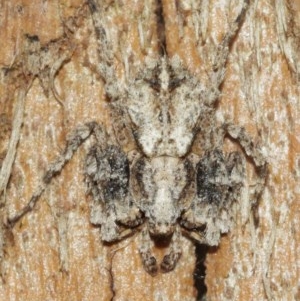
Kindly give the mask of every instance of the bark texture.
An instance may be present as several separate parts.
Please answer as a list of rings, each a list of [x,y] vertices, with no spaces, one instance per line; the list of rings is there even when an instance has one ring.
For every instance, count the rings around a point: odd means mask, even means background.
[[[195,285],[195,279],[201,278],[196,269],[195,247],[191,241],[185,240],[182,257],[173,272],[152,277],[145,272],[141,264],[137,248],[139,234],[110,246],[101,242],[98,229],[89,224],[89,204],[85,194],[83,171],[83,160],[92,141],[87,141],[61,173],[49,186],[36,207],[11,229],[4,226],[8,217],[13,215],[26,204],[36,189],[45,169],[64,147],[67,134],[78,125],[91,120],[101,121],[111,130],[109,109],[105,101],[103,83],[97,72],[97,47],[88,6],[81,0],[50,1],[36,0],[1,0],[0,5],[0,68],[0,161],[2,168],[0,175],[1,203],[0,214],[2,229],[0,236],[1,275],[0,300],[6,300],[196,300],[200,298]],[[208,251],[206,265],[207,300],[299,300],[300,232],[299,178],[300,174],[299,107],[299,92],[300,1],[252,0],[245,21],[232,46],[220,100],[217,109],[220,122],[227,118],[244,127],[261,146],[269,164],[269,173],[266,188],[258,205],[252,209],[245,192],[239,204],[235,226],[229,235],[224,236],[219,247]],[[196,47],[205,40],[220,41],[228,15],[237,12],[239,1],[202,0],[199,15],[194,13],[193,1],[172,1],[162,0],[168,55],[178,54],[191,72],[195,72],[211,62],[202,61]],[[135,56],[128,61],[137,65],[149,53],[158,50],[153,38],[157,33],[157,20],[154,11],[155,1],[130,1],[111,1],[111,25],[119,39],[116,60],[120,61],[117,70],[121,75],[126,71],[121,63],[126,47],[130,46]],[[249,161],[248,170],[250,185],[254,173]],[[164,250],[157,248],[154,253],[161,258]],[[224,148],[231,149],[237,146],[228,141]],[[197,39],[192,28],[199,28]]]

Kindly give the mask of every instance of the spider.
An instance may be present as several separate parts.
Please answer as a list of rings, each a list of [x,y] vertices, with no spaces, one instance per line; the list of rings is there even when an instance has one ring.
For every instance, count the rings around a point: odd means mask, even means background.
[[[242,1],[241,10],[236,19],[230,24],[229,29],[216,51],[215,62],[209,76],[209,85],[202,83],[199,78],[184,68],[178,56],[169,57],[166,53],[157,58],[147,58],[143,67],[125,82],[119,81],[114,71],[112,46],[103,22],[104,16],[104,7],[94,0],[88,1],[93,20],[99,48],[100,65],[99,72],[105,83],[105,90],[111,108],[116,140],[109,137],[104,126],[92,121],[77,128],[67,139],[64,151],[48,168],[39,187],[27,205],[15,216],[8,220],[13,225],[32,209],[53,178],[61,172],[65,165],[84,141],[93,135],[95,142],[86,155],[84,171],[88,190],[92,203],[90,222],[101,227],[101,239],[106,242],[119,241],[141,228],[141,240],[139,250],[145,270],[153,276],[159,271],[168,272],[174,269],[181,255],[181,236],[185,235],[198,242],[209,245],[218,245],[221,234],[229,231],[232,221],[232,206],[239,198],[245,175],[245,156],[240,150],[225,154],[222,150],[225,136],[229,136],[241,146],[244,152],[252,161],[258,177],[254,198],[258,198],[262,191],[266,174],[266,161],[243,128],[228,122],[218,126],[216,120],[216,104],[219,96],[219,88],[223,80],[230,44],[239,29],[249,4],[246,0]],[[159,265],[151,250],[152,243],[160,239],[169,239],[169,248]],[[202,154],[193,154],[192,147],[196,142],[201,144]],[[125,152],[124,147],[128,141],[134,141],[135,149]]]

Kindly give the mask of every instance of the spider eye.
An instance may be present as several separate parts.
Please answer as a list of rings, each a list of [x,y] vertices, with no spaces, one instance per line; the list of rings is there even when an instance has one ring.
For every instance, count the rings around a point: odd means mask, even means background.
[[[151,88],[156,91],[159,92],[161,87],[160,81],[158,79],[154,78],[155,79],[144,79],[145,82],[148,83]]]
[[[175,90],[177,88],[185,81],[185,77],[181,78],[171,78],[169,82],[168,88],[169,92],[171,92]]]

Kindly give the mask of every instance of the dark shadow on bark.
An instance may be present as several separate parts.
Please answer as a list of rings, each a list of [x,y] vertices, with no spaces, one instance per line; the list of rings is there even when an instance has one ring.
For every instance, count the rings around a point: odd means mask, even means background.
[[[197,296],[197,301],[204,301],[206,300],[206,296],[207,288],[205,284],[206,268],[205,263],[206,255],[210,249],[207,245],[199,244],[198,245],[197,243],[195,252],[196,258],[196,265],[194,273],[194,282],[198,293]]]

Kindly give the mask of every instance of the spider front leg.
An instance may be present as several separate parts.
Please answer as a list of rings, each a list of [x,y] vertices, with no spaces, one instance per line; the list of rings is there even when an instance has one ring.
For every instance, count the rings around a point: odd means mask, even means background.
[[[92,147],[87,156],[86,163],[86,180],[88,188],[88,192],[92,195],[91,223],[97,225],[101,225],[101,230],[102,240],[108,242],[119,240],[131,234],[137,226],[143,222],[142,216],[140,211],[134,204],[129,191],[129,162],[124,152],[117,145],[107,145],[104,147],[98,143]]]
[[[96,35],[98,46],[99,65],[97,65],[98,70],[97,70],[104,81],[105,85],[105,90],[108,97],[112,100],[118,100],[124,93],[124,88],[122,85],[121,81],[117,78],[115,74],[114,55],[112,43],[113,42],[110,38],[110,34],[106,29],[111,27],[105,24],[107,17],[105,16],[110,15],[104,10],[109,6],[102,1],[96,0],[88,0],[87,2],[89,6],[92,17]]]
[[[210,106],[213,105],[220,95],[219,88],[222,83],[223,82],[226,70],[226,65],[230,51],[230,46],[242,25],[249,5],[249,0],[241,0],[241,8],[240,12],[237,17],[233,21],[229,23],[229,29],[225,34],[220,44],[216,48],[215,52],[212,59],[213,63],[212,66],[212,70],[210,73],[208,82],[211,84],[211,87],[206,94],[206,104]]]
[[[245,170],[242,156],[237,152],[233,152],[226,156],[223,153],[219,148],[206,152],[204,156],[199,162],[196,167],[196,184],[197,188],[196,195],[189,208],[181,217],[181,226],[186,230],[185,233],[192,238],[195,239],[201,243],[205,243],[209,245],[218,245],[221,233],[228,233],[232,220],[232,208],[234,201],[238,200],[244,177]]]

